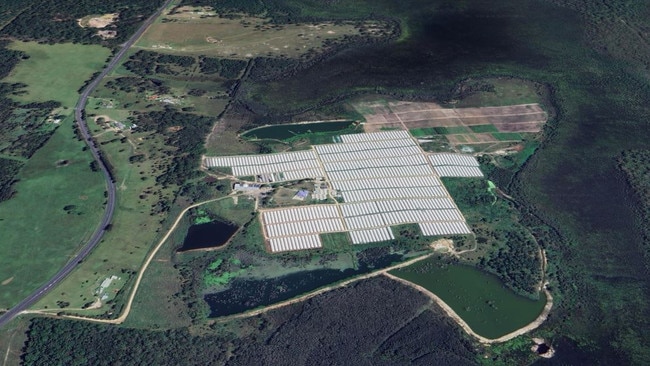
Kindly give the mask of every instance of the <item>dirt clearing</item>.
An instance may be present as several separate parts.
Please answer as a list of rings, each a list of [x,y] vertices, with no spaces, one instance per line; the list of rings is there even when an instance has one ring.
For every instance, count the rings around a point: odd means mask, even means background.
[[[110,25],[117,21],[119,17],[119,13],[109,13],[102,15],[91,15],[78,19],[77,20],[79,26],[83,28],[99,28],[97,29],[105,28]]]

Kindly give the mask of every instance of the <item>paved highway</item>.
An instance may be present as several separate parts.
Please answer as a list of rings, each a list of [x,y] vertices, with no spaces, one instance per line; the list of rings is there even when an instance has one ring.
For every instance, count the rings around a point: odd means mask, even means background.
[[[84,110],[88,97],[106,76],[117,66],[121,59],[129,49],[162,12],[166,8],[175,0],[168,0],[152,15],[141,26],[122,46],[102,71],[83,91],[75,107],[75,119],[79,129],[97,163],[101,169],[107,184],[107,202],[105,212],[99,225],[88,241],[78,253],[46,283],[4,314],[0,315],[0,328],[9,322],[44,296],[63,280],[97,246],[105,232],[106,227],[112,219],[116,200],[116,187],[106,166],[100,157],[99,149],[94,144],[84,118]]]

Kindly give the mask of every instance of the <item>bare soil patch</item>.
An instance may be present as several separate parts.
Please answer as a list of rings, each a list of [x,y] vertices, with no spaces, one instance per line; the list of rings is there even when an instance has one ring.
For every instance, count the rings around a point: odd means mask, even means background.
[[[117,21],[119,17],[119,13],[107,13],[109,14],[97,15],[91,15],[78,19],[77,20],[78,25],[83,28],[99,28],[97,29],[105,28],[110,25]]]
[[[428,110],[443,109],[440,105],[436,103],[425,103],[403,102],[397,102],[395,103],[391,103],[390,106],[391,111],[395,113],[411,112],[414,111]]]
[[[545,122],[536,121],[534,122],[522,122],[500,123],[494,123],[494,126],[501,132],[531,132],[533,133],[538,132],[542,129]]]
[[[518,115],[536,113],[545,113],[538,104],[525,104],[523,105],[502,106],[494,107],[466,108],[461,108],[453,109],[462,117],[491,116]]]
[[[104,124],[109,124],[112,122],[116,122],[116,120],[112,119],[110,116],[106,115],[98,115],[93,117],[93,121],[98,125],[102,123],[102,119]]]
[[[117,31],[111,30],[101,30],[97,32],[97,35],[103,39],[111,39],[116,37],[117,35]]]
[[[466,140],[459,135],[448,135],[444,136],[446,137],[450,144],[455,145],[463,144],[466,143]]]
[[[174,133],[179,131],[183,129],[183,127],[181,126],[172,126],[167,128],[167,132],[169,132]]]
[[[440,239],[431,243],[430,246],[434,251],[452,252],[455,248],[454,247],[453,240],[449,239]]]
[[[5,285],[7,285],[13,281],[14,277],[13,276],[11,277],[7,279],[6,279],[0,283],[0,284],[4,286]]]
[[[430,109],[426,110],[413,111],[409,112],[396,113],[402,121],[406,122],[420,120],[436,120],[453,119],[457,118],[455,110],[451,109]]]

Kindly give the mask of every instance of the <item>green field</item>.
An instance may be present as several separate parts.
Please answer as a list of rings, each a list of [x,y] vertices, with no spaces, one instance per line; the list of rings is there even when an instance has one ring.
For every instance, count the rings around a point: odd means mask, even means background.
[[[419,137],[435,135],[437,134],[436,130],[433,128],[413,128],[415,129],[410,129],[409,132],[415,137]]]
[[[0,259],[0,278],[3,284],[0,288],[0,307],[11,306],[53,275],[96,228],[102,214],[104,183],[100,173],[91,171],[90,164],[93,160],[89,152],[82,152],[85,144],[77,140],[72,130],[73,120],[71,113],[78,96],[77,91],[94,72],[100,69],[109,53],[108,49],[97,46],[86,46],[69,44],[45,45],[32,42],[14,42],[9,47],[25,52],[29,57],[21,62],[3,82],[27,84],[21,95],[15,97],[17,101],[26,103],[53,100],[61,102],[69,111],[59,110],[60,114],[70,116],[62,121],[48,142],[32,156],[19,174],[20,181],[13,188],[18,192],[15,197],[0,204],[0,230],[3,238],[0,244],[0,250],[5,254]]]
[[[351,241],[348,233],[344,232],[340,232],[338,233],[332,233],[320,234],[323,249],[327,251],[340,252],[350,251],[353,249]]]
[[[182,298],[177,295],[181,289],[180,283],[177,279],[179,274],[175,266],[176,249],[184,239],[185,234],[191,223],[187,214],[186,219],[182,220],[178,227],[160,249],[148,267],[143,277],[132,305],[131,312],[124,324],[128,327],[133,327],[150,329],[163,328],[175,328],[189,325],[190,321],[185,304]],[[184,255],[193,256],[189,252]]]
[[[499,132],[497,128],[493,125],[489,124],[490,125],[479,125],[467,126],[475,133],[495,133]]]
[[[0,250],[3,254],[0,258],[0,282],[14,278],[6,284],[0,287],[0,308],[14,304],[44,282],[69,260],[70,256],[95,229],[101,217],[103,208],[105,184],[100,172],[92,172],[89,165],[93,160],[89,153],[81,151],[85,144],[77,140],[72,131],[72,117],[68,117],[56,131],[50,139],[26,164],[19,176],[20,180],[15,186],[17,194],[13,199],[0,203],[0,231],[2,235],[0,242]],[[68,164],[64,166],[57,166],[57,161],[67,160]]]
[[[71,308],[78,308],[93,300],[94,296],[95,283],[113,275],[129,278],[128,271],[138,271],[146,254],[161,236],[160,231],[161,224],[166,216],[162,213],[152,213],[152,205],[156,205],[160,196],[169,199],[172,195],[172,188],[162,189],[156,186],[153,172],[156,161],[149,159],[136,163],[130,163],[129,158],[134,155],[141,154],[149,155],[152,150],[165,146],[160,139],[152,138],[150,133],[144,132],[129,134],[126,139],[122,139],[123,134],[112,131],[106,132],[89,120],[89,128],[101,145],[108,162],[114,167],[117,187],[117,201],[111,230],[106,233],[101,243],[91,254],[59,287],[36,304],[35,308],[54,308],[59,301],[68,302]],[[103,313],[108,309],[102,308],[96,312]]]
[[[4,81],[11,83],[23,83],[27,84],[24,94],[14,97],[19,102],[29,102],[55,100],[70,108],[76,104],[78,97],[77,91],[92,74],[101,70],[110,52],[106,47],[74,44],[67,44],[47,45],[34,42],[13,42],[9,48],[27,53],[29,58],[21,62]]]
[[[477,334],[489,338],[498,338],[530,323],[540,314],[546,302],[544,296],[539,300],[535,301],[517,295],[503,286],[501,282],[494,276],[469,266],[461,265],[444,265],[433,259],[428,259],[389,273],[422,286],[435,294],[451,307]]]
[[[464,126],[452,126],[450,127],[435,127],[433,128],[436,133],[445,135],[450,134],[464,134],[472,132],[466,127]]]
[[[303,135],[307,136],[322,133],[333,132],[346,133],[351,126],[351,121],[327,121],[325,122],[291,124],[285,124],[266,126],[253,129],[240,134],[243,139],[267,139],[288,140]]]
[[[512,140],[517,141],[522,140],[522,138],[521,134],[514,132],[496,132],[490,134],[495,138],[500,141],[510,141]]]

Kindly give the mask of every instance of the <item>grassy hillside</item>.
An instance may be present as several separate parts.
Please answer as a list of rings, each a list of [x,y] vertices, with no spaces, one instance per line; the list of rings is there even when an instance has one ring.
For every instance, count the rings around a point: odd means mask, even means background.
[[[10,45],[9,49],[21,51],[27,54],[28,58],[21,62],[4,81],[8,83],[22,83],[27,85],[24,89],[17,91],[14,99],[21,102],[42,102],[52,100],[59,102],[67,108],[73,108],[78,98],[78,90],[88,78],[103,67],[105,61],[111,53],[108,49],[100,46],[85,46],[68,43],[64,44],[50,45],[41,44],[34,42],[15,42]]]
[[[0,307],[10,307],[46,280],[68,260],[70,255],[92,232],[98,224],[104,199],[104,183],[101,175],[91,169],[92,156],[84,148],[85,144],[77,140],[73,128],[74,123],[72,111],[77,98],[77,89],[102,65],[109,52],[100,46],[62,45],[48,45],[18,42],[11,45],[12,49],[21,51],[29,57],[18,64],[4,82],[19,83],[26,85],[16,91],[19,95],[13,96],[19,103],[36,103],[54,100],[62,104],[56,114],[58,121],[45,122],[47,113],[38,120],[40,127],[22,132],[24,136],[33,136],[42,131],[44,138],[40,145],[32,146],[35,153],[29,160],[25,160],[21,171],[15,176],[18,181],[13,187],[15,194],[11,200],[0,203],[0,230],[4,235],[0,247],[5,254],[0,259],[0,279],[7,280],[0,297]],[[22,139],[12,145],[14,150],[23,144],[37,145],[37,141]]]

